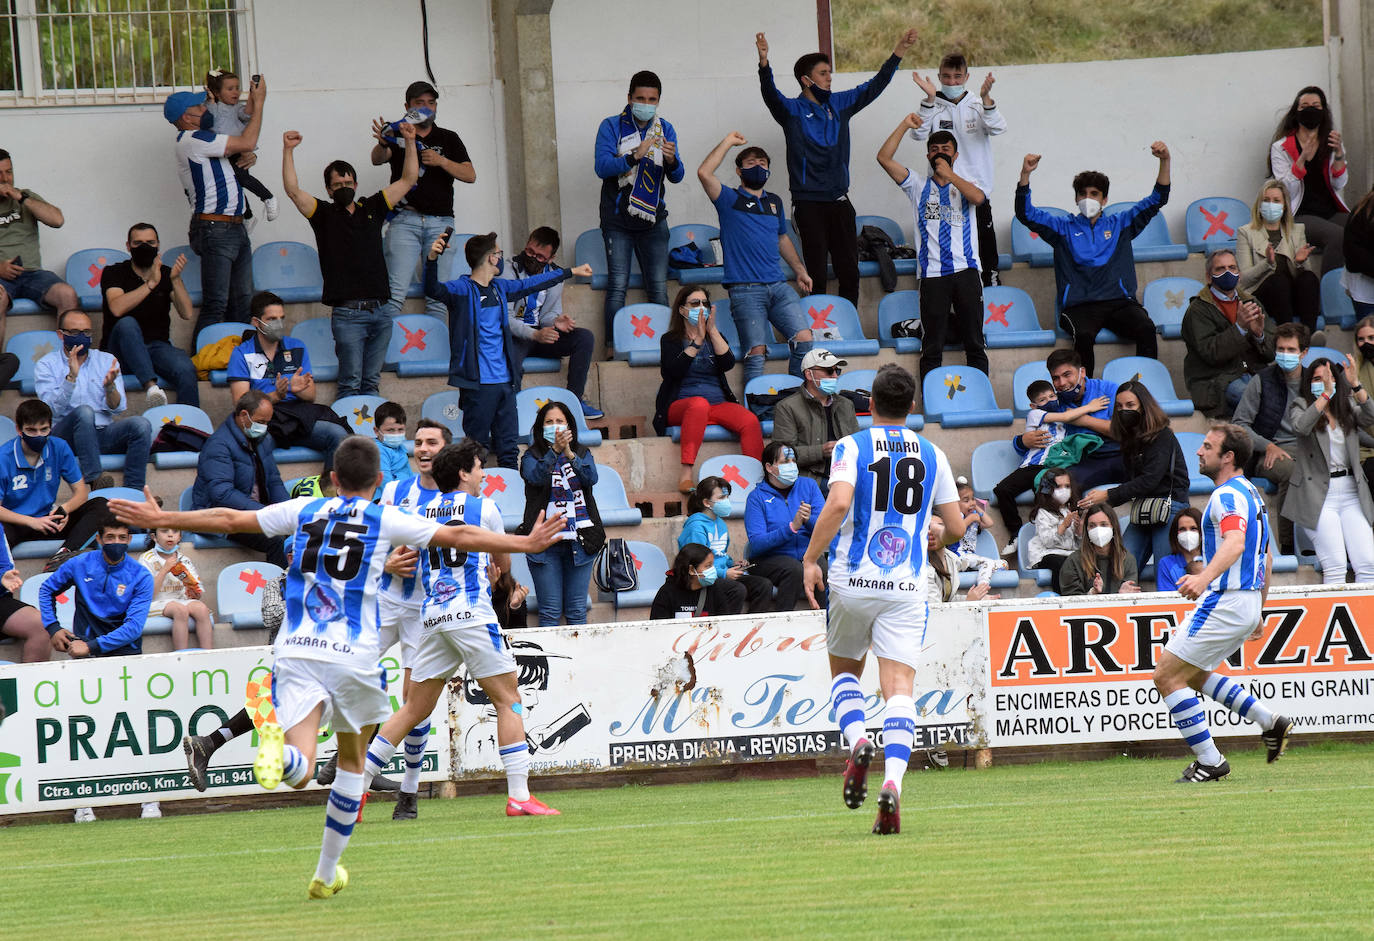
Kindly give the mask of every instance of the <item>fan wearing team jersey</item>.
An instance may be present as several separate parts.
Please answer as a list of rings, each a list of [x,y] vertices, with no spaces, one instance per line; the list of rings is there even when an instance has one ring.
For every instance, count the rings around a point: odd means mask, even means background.
[[[329,898],[347,886],[348,874],[337,862],[348,843],[364,791],[366,744],[374,727],[391,713],[380,656],[376,598],[386,558],[394,545],[411,545],[463,553],[537,551],[548,546],[563,525],[561,517],[539,523],[528,536],[505,535],[477,526],[448,526],[369,502],[380,481],[380,460],[375,440],[351,435],[337,448],[332,476],[338,496],[327,500],[302,498],[248,512],[222,508],[172,513],[159,508],[147,490],[144,503],[112,499],[109,506],[121,521],[147,529],[168,528],[205,532],[254,532],[291,538],[295,550],[287,576],[287,616],[274,644],[273,695],[277,722],[263,724],[253,773],[266,790],[285,782],[295,789],[305,786],[313,769],[319,728],[328,723],[338,735],[339,769],[329,798],[319,864],[307,891],[310,898]]]
[[[841,795],[851,809],[860,807],[867,794],[867,770],[877,750],[865,731],[865,694],[858,681],[870,648],[878,660],[878,682],[886,708],[883,728],[884,780],[874,834],[899,833],[901,784],[915,739],[916,706],[911,695],[928,622],[927,528],[936,514],[945,524],[945,545],[957,543],[966,528],[953,476],[944,452],[904,424],[915,397],[915,378],[899,365],[887,364],[878,371],[872,385],[873,427],[842,438],[834,449],[830,489],[804,556],[804,584],[811,606],[818,609],[817,594],[824,581],[819,557],[829,551],[829,593],[826,626],[834,712],[850,750]]]
[[[973,182],[960,176],[953,170],[959,154],[954,134],[943,130],[933,132],[925,144],[929,171],[913,172],[894,158],[905,132],[922,127],[922,118],[911,112],[898,125],[880,148],[876,160],[912,202],[918,246],[918,272],[920,279],[920,318],[924,331],[920,364],[920,378],[941,365],[946,338],[952,318],[957,336],[964,345],[967,364],[987,374],[989,370],[982,326],[982,291],[973,208],[987,201],[983,191]]]

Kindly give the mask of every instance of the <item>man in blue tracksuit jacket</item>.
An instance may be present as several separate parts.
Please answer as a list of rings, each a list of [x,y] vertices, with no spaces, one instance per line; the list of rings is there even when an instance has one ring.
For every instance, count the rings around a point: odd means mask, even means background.
[[[1095,373],[1094,342],[1099,331],[1105,327],[1123,338],[1135,340],[1136,355],[1157,358],[1156,327],[1136,297],[1137,283],[1131,241],[1140,234],[1168,200],[1170,185],[1170,153],[1162,141],[1153,142],[1150,152],[1159,160],[1158,178],[1151,194],[1123,211],[1102,213],[1108,197],[1109,178],[1096,170],[1077,173],[1072,184],[1079,214],[1072,216],[1054,215],[1031,204],[1029,180],[1040,159],[1040,154],[1026,154],[1015,196],[1015,217],[1053,248],[1060,325],[1071,335],[1089,377]]]
[[[795,451],[784,442],[772,441],[763,450],[764,477],[750,492],[746,502],[745,527],[748,540],[747,555],[752,565],[752,574],[767,578],[776,588],[775,611],[792,611],[802,596],[803,580],[802,559],[809,543],[814,524],[825,502],[816,480],[799,475]]]
[[[52,638],[54,648],[73,657],[137,655],[141,653],[142,635],[154,593],[152,575],[137,559],[127,556],[131,530],[109,513],[100,522],[97,539],[99,549],[70,557],[39,588],[39,607],[44,627]],[[71,630],[60,627],[54,599],[67,590],[75,590],[75,611]]]
[[[451,355],[448,385],[459,388],[464,434],[496,454],[501,467],[518,469],[518,442],[516,386],[521,380],[507,314],[509,303],[559,283],[572,276],[591,277],[590,265],[529,276],[521,280],[498,278],[505,265],[495,232],[469,238],[463,249],[472,273],[446,283],[438,279],[437,258],[447,245],[444,235],[434,241],[425,260],[424,281],[425,296],[443,302],[448,310]]]
[[[816,294],[827,291],[827,254],[832,261],[839,285],[837,292],[857,306],[859,289],[856,214],[847,196],[849,186],[850,118],[877,98],[891,80],[903,55],[919,36],[914,28],[901,35],[893,52],[872,79],[853,89],[831,94],[832,70],[829,57],[820,51],[799,57],[792,70],[803,91],[798,98],[785,98],[776,88],[768,58],[769,45],[763,33],[756,34],[760,87],[764,103],[784,131],[794,222],[802,243],[802,256]]]

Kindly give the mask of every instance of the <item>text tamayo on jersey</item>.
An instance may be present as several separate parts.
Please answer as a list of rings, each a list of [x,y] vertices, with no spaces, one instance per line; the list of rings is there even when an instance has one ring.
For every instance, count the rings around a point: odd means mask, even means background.
[[[497,620],[491,598],[491,588],[488,574],[489,554],[484,552],[470,552],[438,547],[434,547],[420,553],[417,572],[425,598],[424,624],[426,630],[441,630],[468,622],[496,625]],[[504,531],[500,513],[494,501],[458,492],[446,494],[428,505],[424,512],[436,523],[449,526],[466,525],[481,526],[497,533]],[[447,621],[439,620],[447,615],[452,615]]]

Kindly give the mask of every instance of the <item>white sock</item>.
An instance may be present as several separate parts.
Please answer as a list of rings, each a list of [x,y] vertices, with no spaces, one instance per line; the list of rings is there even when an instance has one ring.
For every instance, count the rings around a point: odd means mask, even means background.
[[[1170,710],[1172,721],[1201,764],[1214,767],[1224,760],[1211,736],[1204,707],[1192,689],[1186,687],[1164,696],[1164,701]]]
[[[883,732],[884,764],[884,782],[893,782],[900,796],[903,777],[907,767],[914,742],[914,731],[916,715],[914,700],[908,695],[890,697],[887,701],[887,715],[884,721]]]
[[[334,883],[337,864],[347,845],[355,824],[365,786],[363,773],[346,772],[340,768],[336,775],[327,805],[325,826],[320,857],[315,877],[328,885]]]
[[[500,754],[508,782],[508,795],[511,799],[521,802],[529,800],[528,777],[530,762],[528,747],[524,741],[500,747]]]
[[[365,788],[370,787],[372,779],[386,769],[397,750],[397,746],[388,741],[384,736],[378,734],[369,744],[366,757],[365,770],[363,777]]]
[[[859,740],[866,737],[864,721],[864,696],[857,677],[851,673],[842,673],[833,678],[832,685],[832,707],[838,725],[851,752]]]
[[[1274,713],[1252,695],[1238,681],[1214,672],[1204,682],[1202,692],[1241,717],[1254,722],[1266,731],[1272,729],[1274,722]]]
[[[312,775],[313,769],[296,747],[289,745],[285,745],[283,751],[283,782],[292,787],[298,786],[307,780]]]
[[[401,791],[407,793],[417,793],[424,755],[431,728],[430,722],[426,719],[422,724],[412,729],[407,735],[404,741],[405,758],[406,766],[401,785]]]

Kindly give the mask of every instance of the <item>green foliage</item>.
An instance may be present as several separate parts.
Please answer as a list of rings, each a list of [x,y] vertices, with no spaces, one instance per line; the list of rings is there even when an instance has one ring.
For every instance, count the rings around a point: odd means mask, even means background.
[[[904,59],[905,66],[932,70],[944,53],[958,48],[968,56],[974,70],[983,65],[1012,65],[1175,56],[1319,45],[1323,42],[1321,0],[1116,0],[1110,4],[1092,0],[953,0],[915,7],[903,0],[831,0],[836,68],[845,71],[872,71],[890,54],[901,31],[913,25],[921,31],[921,38]]]
[[[5,934],[14,937],[140,937],[310,938],[387,936],[505,938],[645,937],[649,938],[992,937],[1179,937],[1199,933],[1226,938],[1357,937],[1374,925],[1374,874],[1368,863],[1374,820],[1368,812],[1373,745],[1296,746],[1276,765],[1224,742],[1234,775],[1218,785],[1174,785],[1186,759],[1102,761],[908,773],[900,836],[871,836],[876,792],[862,811],[843,809],[838,777],[541,792],[563,817],[507,819],[498,795],[420,802],[419,821],[393,823],[389,802],[370,802],[343,859],[352,879],[346,892],[327,902],[305,901],[320,842],[324,807],[19,827],[0,831],[5,864]]]

